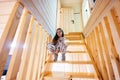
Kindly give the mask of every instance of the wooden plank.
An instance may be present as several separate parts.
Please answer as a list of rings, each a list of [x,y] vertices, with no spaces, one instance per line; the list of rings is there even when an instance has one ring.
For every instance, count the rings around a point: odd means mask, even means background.
[[[110,30],[110,24],[109,25],[108,18],[107,17],[104,17],[104,22],[105,22],[105,29],[103,28],[104,29],[104,32],[107,31],[106,34],[107,37],[106,37],[106,40],[107,40],[107,45],[108,45],[109,52],[111,57],[112,65],[114,69],[114,72],[116,75],[115,76],[117,79],[120,79],[118,77],[120,75],[120,68],[119,68],[120,67],[120,63],[119,63],[119,56],[117,52],[113,41],[113,39],[111,34],[111,30]],[[106,30],[105,30],[106,29]]]
[[[81,39],[80,35],[79,37],[77,36],[71,36],[69,37],[65,37],[66,39],[73,40],[81,40]]]
[[[97,63],[100,63],[100,59],[97,48],[96,44],[97,44],[96,40],[96,36],[94,35],[96,35],[95,30],[92,32],[92,36],[93,40],[92,38],[93,42],[91,45],[93,45],[93,53],[92,54],[94,55],[94,59],[101,74],[102,74],[101,69],[101,68],[100,64]]]
[[[6,79],[10,80],[15,79],[16,79],[18,71],[19,71],[19,68],[21,60],[22,53],[24,45],[25,37],[26,39],[26,34],[28,27],[30,19],[30,15],[28,15],[27,10],[28,9],[24,8],[23,13],[21,17],[20,22],[17,29],[15,37],[13,43],[17,43],[16,44],[15,48],[11,48],[13,49],[13,53],[10,64]]]
[[[0,78],[1,76],[5,66],[8,55],[10,50],[10,46],[13,40],[16,30],[17,29],[21,14],[22,14],[22,11],[23,7],[18,5],[20,4],[18,3],[16,3],[13,10],[11,15],[10,16],[9,21],[6,26],[2,36],[0,40]]]
[[[105,27],[101,24],[103,24],[103,20],[102,23],[99,24],[100,28],[99,26],[100,32],[101,36],[102,34],[101,38],[102,36],[102,41],[105,54],[104,54],[106,62],[107,72],[108,70],[108,75],[110,80],[115,80],[115,76],[113,70],[112,64],[110,59],[110,55],[108,49],[107,42],[105,36],[105,32],[104,34],[103,27]]]
[[[85,43],[81,42],[65,42],[69,45],[85,45]],[[75,40],[76,40],[76,39],[75,38]]]
[[[38,30],[39,28],[38,37],[39,35],[38,40],[37,48],[35,54],[35,60],[33,66],[32,80],[37,80],[37,76],[39,72],[38,69],[39,71],[39,63],[41,55],[41,51],[40,53],[41,49],[41,47],[40,49],[42,42],[42,36],[43,38],[42,33],[42,26],[39,25]]]
[[[119,28],[120,26],[119,22],[120,24],[120,18],[116,12],[118,10],[114,10],[114,9],[113,7],[115,19],[113,18],[111,12],[109,12],[107,16],[109,16],[108,19],[109,17],[108,21],[109,19],[111,32],[112,35],[115,47],[118,54],[118,55],[120,55],[120,48],[119,50],[120,44],[120,36],[118,30],[119,32],[118,28],[119,30],[118,26]],[[120,60],[120,56],[119,56],[119,60]]]
[[[102,48],[100,41],[100,37],[98,29],[98,27],[99,27],[101,26],[97,26],[97,28],[95,30],[96,41],[96,45],[98,53],[97,53],[99,57],[100,61],[99,63],[101,67],[101,69],[102,75],[104,80],[108,80],[108,74],[106,68],[104,57],[103,54],[104,56]]]
[[[19,70],[19,74],[17,79],[20,80],[25,80],[26,72],[28,65],[29,60],[28,62],[28,60],[30,56],[31,44],[31,37],[33,33],[33,31],[32,27],[35,27],[33,26],[34,20],[33,16],[32,15],[30,22],[27,34],[25,42],[25,47],[22,54],[23,54],[21,62],[21,65]]]
[[[120,18],[120,14],[119,16],[120,11],[119,6],[120,8],[120,1],[118,0],[117,0],[114,2],[114,6],[117,16],[117,18]]]
[[[44,69],[43,65],[44,66],[43,64],[45,63],[44,60],[44,43],[46,36],[43,34],[45,34],[45,30],[43,29],[42,28],[42,33],[43,37],[42,38],[41,51],[40,50],[41,55],[39,65],[39,70],[38,74],[37,79],[40,79],[44,70],[43,67]]]
[[[47,47],[46,48],[47,43],[46,45],[47,38],[46,37],[47,34],[45,30],[44,29],[44,34],[45,38],[44,36],[43,47],[43,52],[42,50],[43,56],[42,55],[43,59],[42,64],[43,69],[42,67],[42,72],[43,72],[45,64],[45,60],[46,52],[45,54]]]
[[[42,50],[43,56],[42,60],[43,58],[41,65],[42,65],[41,77],[40,79],[43,79],[44,74],[42,74],[43,73],[44,73],[48,65],[48,62],[46,63],[45,64],[46,58],[49,58],[49,60],[51,55],[47,56],[49,57],[45,57],[46,55],[45,56],[46,52],[45,54],[47,48],[46,45],[46,40],[48,39],[44,37],[43,48],[43,52]],[[44,34],[47,35],[47,34],[44,30]]]
[[[120,24],[119,21],[120,23],[120,18],[118,17],[118,13],[117,15],[115,9],[111,9],[110,11],[115,25],[117,32],[119,36],[120,39]]]
[[[67,49],[66,53],[70,54],[68,53],[73,54],[77,53],[78,54],[79,53],[80,54],[84,53],[82,54],[86,54],[88,52],[86,51],[68,51]]]
[[[65,62],[61,61],[58,61],[54,63],[62,63],[65,64],[63,63],[74,64],[92,64],[92,62],[90,61],[63,61]],[[53,63],[55,62],[53,61],[46,61],[49,63]]]
[[[112,35],[110,27],[110,23],[108,22],[108,18],[106,16],[104,19],[106,27],[108,34],[108,35],[112,49],[113,49],[113,54],[115,58],[115,59],[119,61],[119,56],[116,50],[115,46]]]
[[[95,74],[96,73],[78,73],[72,72],[70,73],[66,73],[66,74],[71,76],[73,78],[97,78]]]
[[[96,57],[97,53],[96,55],[96,51],[95,46],[96,48],[95,39],[93,31],[89,36],[90,36],[89,40],[91,40],[90,45],[91,45],[91,49],[88,44],[86,44],[86,48],[88,51],[90,57],[92,61],[97,74],[99,79],[102,80],[103,79],[102,75],[100,71],[100,69],[97,63],[99,63],[96,61],[98,61]]]
[[[82,73],[70,72],[64,72],[66,73],[60,72],[51,72],[49,71],[45,73],[46,75],[44,76],[49,77],[47,76],[52,77],[54,77],[58,75],[60,76],[61,74],[61,77],[64,77],[65,75],[69,77],[74,78],[97,78],[95,74],[96,73],[84,73],[80,72]],[[63,73],[64,75],[62,75]]]
[[[38,41],[38,23],[36,21],[35,32],[33,36],[32,43],[31,42],[32,45],[30,55],[30,57],[27,70],[26,76],[26,80],[31,80],[32,76],[32,70],[33,70],[32,66],[34,62],[35,57],[35,53],[34,55]]]
[[[43,68],[41,73],[40,80],[42,80],[45,75],[46,70],[49,66],[49,64],[48,64],[50,59],[52,56],[52,54],[49,54],[47,57],[44,68]]]
[[[39,51],[37,49],[38,45],[40,47],[39,43],[40,45],[39,33],[39,25],[38,22],[36,26],[37,28],[36,27],[37,35],[37,39],[36,43],[37,41],[34,53],[31,54],[34,54],[34,57],[31,70],[30,76],[30,80],[32,80],[32,77],[37,75],[33,74],[34,72],[35,66],[37,66],[37,63],[36,63],[38,59],[36,58],[40,57],[37,55],[39,55]],[[38,51],[38,52],[37,53],[37,51]]]
[[[101,74],[95,61],[93,55],[92,57],[92,53],[90,49],[86,43],[86,47],[89,53],[89,55],[93,63],[93,65],[97,74],[99,80],[103,80],[102,74]]]
[[[41,28],[41,32],[40,30],[41,34],[40,32],[41,36],[40,48],[39,53],[40,51],[40,56],[38,66],[38,70],[36,78],[36,80],[39,80],[41,76],[42,68],[42,56],[43,58],[42,54],[43,55],[41,51],[42,51],[43,39],[44,41],[43,37],[44,38],[42,26],[40,26]]]

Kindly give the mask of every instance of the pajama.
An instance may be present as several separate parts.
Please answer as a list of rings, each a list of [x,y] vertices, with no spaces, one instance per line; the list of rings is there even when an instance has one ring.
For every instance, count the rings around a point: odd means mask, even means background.
[[[57,60],[58,54],[55,53],[56,50],[59,50],[57,51],[62,53],[62,60],[65,60],[65,55],[67,47],[67,44],[65,43],[65,39],[66,38],[62,37],[60,38],[59,38],[56,45],[54,45],[51,43],[48,44],[48,50],[52,53],[54,54],[54,60]]]

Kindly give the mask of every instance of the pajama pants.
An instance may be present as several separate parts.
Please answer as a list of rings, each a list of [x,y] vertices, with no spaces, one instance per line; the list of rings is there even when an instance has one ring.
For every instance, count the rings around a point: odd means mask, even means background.
[[[59,45],[55,46],[51,43],[48,44],[48,49],[50,52],[54,54],[54,61],[57,61],[58,56],[59,55],[55,53],[57,49],[59,53],[60,51],[62,54],[62,61],[65,61],[65,55],[67,47],[66,45],[61,45],[63,46]]]

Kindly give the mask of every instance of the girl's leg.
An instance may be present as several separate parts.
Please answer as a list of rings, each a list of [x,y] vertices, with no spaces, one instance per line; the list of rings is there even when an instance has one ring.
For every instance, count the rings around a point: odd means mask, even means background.
[[[54,62],[57,61],[59,49],[58,51],[57,48],[54,54]]]
[[[62,61],[65,61],[65,53],[62,53]]]
[[[57,61],[58,55],[59,54],[54,53],[54,62]]]

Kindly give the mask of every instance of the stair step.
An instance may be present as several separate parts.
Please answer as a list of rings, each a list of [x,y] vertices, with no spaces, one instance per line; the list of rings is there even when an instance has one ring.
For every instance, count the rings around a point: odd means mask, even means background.
[[[44,77],[44,80],[70,80],[69,78],[57,77],[59,78],[54,77],[56,78],[52,77]]]
[[[68,45],[85,45],[85,43],[83,42],[67,42]]]
[[[86,45],[79,45],[75,44],[77,45],[68,45],[67,50],[68,51],[86,51],[87,53],[87,50],[85,46]]]
[[[77,53],[87,53],[87,51],[65,51],[68,53],[74,53],[72,54]]]
[[[86,73],[82,72],[84,73],[80,72],[82,73],[72,72],[55,72],[47,71],[49,72],[45,72],[48,74],[44,75],[44,78],[50,78],[48,79],[52,78],[54,80],[58,80],[56,79],[61,80],[59,79],[64,80],[70,80],[72,78],[94,78],[92,79],[97,78],[97,75],[94,73]]]
[[[92,62],[90,61],[55,61],[57,62],[51,61],[46,61],[49,63],[60,63],[65,64],[63,63],[74,64],[92,64]]]
[[[66,57],[66,61],[74,61],[72,62],[79,61],[91,61],[90,56],[89,58],[89,54],[85,53],[66,53],[65,55]],[[63,54],[58,54],[58,61],[61,61],[62,55]],[[54,57],[54,55],[52,55],[49,60],[49,61],[53,61]]]
[[[53,72],[47,71],[49,72],[46,72],[44,76],[44,80],[70,80],[70,76],[66,74],[63,72]]]
[[[82,72],[87,73],[91,73],[89,72],[95,73],[95,70],[93,65],[91,64],[75,64],[63,63],[59,63],[56,62],[52,63],[48,63],[49,66],[47,67],[46,71],[51,71],[55,72],[53,71],[64,72],[76,72],[78,73]]]

